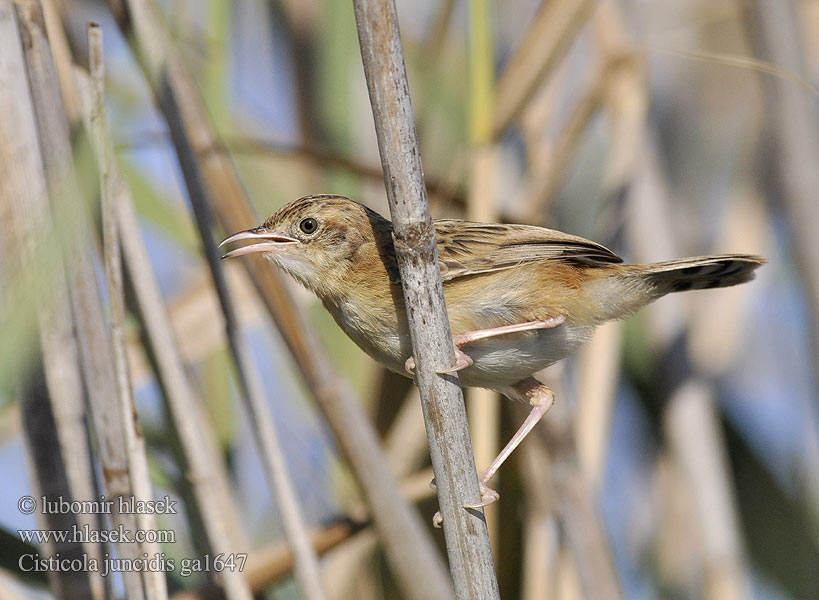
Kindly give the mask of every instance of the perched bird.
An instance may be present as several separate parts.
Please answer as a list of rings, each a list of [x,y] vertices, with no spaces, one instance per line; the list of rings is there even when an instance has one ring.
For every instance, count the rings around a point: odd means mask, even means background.
[[[449,219],[434,221],[440,269],[457,361],[448,372],[458,370],[462,385],[493,389],[508,397],[528,401],[532,407],[527,419],[494,461],[480,474],[481,502],[470,507],[484,506],[498,499],[498,494],[486,485],[502,463],[548,410],[554,400],[551,390],[534,378],[533,374],[575,352],[602,322],[623,318],[670,292],[731,286],[749,281],[765,260],[758,256],[734,254],[687,258],[646,265],[624,265],[621,258],[597,243],[558,231],[529,225],[481,223]],[[228,236],[222,243],[250,242],[225,254],[223,258],[260,253],[316,294],[346,334],[370,356],[395,372],[411,374],[414,363],[403,296],[393,243],[391,222],[372,210],[343,196],[319,195],[300,198],[280,209],[260,226]]]

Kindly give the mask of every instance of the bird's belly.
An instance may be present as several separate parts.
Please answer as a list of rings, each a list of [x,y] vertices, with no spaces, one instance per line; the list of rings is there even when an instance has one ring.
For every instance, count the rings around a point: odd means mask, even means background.
[[[594,327],[578,325],[569,321],[554,328],[494,336],[464,345],[462,349],[473,361],[473,365],[458,372],[463,386],[503,390],[573,353],[579,346],[590,338]],[[401,326],[396,319],[381,315],[382,319],[374,319],[371,311],[368,318],[362,318],[363,308],[353,303],[327,307],[348,336],[371,357],[395,372],[406,374],[404,366],[412,351],[409,335],[405,325]]]
[[[463,385],[473,387],[483,387],[493,389],[504,389],[516,383],[573,353],[579,346],[590,338],[594,327],[578,326],[569,322],[555,328],[497,336],[465,345],[461,349],[474,361],[472,366],[462,370],[459,374]]]
[[[537,330],[521,333],[500,335],[464,345],[461,349],[473,360],[473,364],[459,372],[461,383],[467,387],[482,387],[502,391],[522,380],[575,352],[577,348],[591,337],[594,328],[589,326],[579,326],[569,322],[552,329]],[[359,345],[374,358],[392,370],[406,375],[403,365],[412,352],[408,335],[391,335],[380,338],[376,346],[367,343]]]

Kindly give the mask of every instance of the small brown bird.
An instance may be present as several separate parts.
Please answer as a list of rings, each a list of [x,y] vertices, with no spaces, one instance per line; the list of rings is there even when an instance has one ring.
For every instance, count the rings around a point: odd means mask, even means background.
[[[601,245],[576,236],[536,226],[480,223],[448,219],[435,221],[439,262],[457,362],[448,372],[458,371],[463,385],[493,389],[513,399],[522,399],[532,404],[530,415],[496,459],[480,475],[482,506],[497,500],[499,495],[485,484],[552,404],[554,394],[532,375],[576,351],[600,323],[625,317],[669,292],[732,286],[752,280],[755,269],[767,261],[758,256],[734,254],[694,257],[646,265],[622,265],[622,259]],[[364,206],[336,194],[303,197],[283,207],[258,227],[229,236],[222,244],[245,241],[251,244],[230,251],[222,258],[261,253],[317,295],[345,333],[370,356],[397,373],[411,373],[414,366],[404,302],[393,244],[391,222]]]

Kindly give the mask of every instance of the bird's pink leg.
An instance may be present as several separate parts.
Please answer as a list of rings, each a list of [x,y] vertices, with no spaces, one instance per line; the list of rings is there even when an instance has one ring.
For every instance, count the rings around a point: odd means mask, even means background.
[[[458,348],[469,343],[495,336],[532,330],[554,328],[564,323],[567,318],[563,315],[559,315],[546,319],[515,324],[480,330],[472,331],[454,335],[452,340]]]
[[[536,426],[552,405],[554,401],[554,393],[546,386],[530,376],[512,387],[528,400],[532,408],[528,416],[518,430],[489,466],[478,475],[481,500],[477,503],[464,505],[464,508],[473,509],[486,506],[498,500],[499,496],[497,491],[488,487],[487,483],[494,475],[503,463],[519,445],[530,431]],[[441,526],[443,519],[440,512],[436,512],[433,518],[433,524],[436,528]]]
[[[441,374],[453,373],[473,365],[472,359],[459,348],[473,342],[496,336],[533,330],[554,328],[564,323],[567,318],[563,315],[557,315],[546,319],[466,332],[454,335],[453,342],[455,348],[456,362],[452,367],[437,372]],[[409,374],[414,374],[415,364],[415,358],[410,356],[405,363],[405,369]]]
[[[554,402],[554,393],[546,386],[535,379],[530,377],[516,384],[514,388],[526,398],[532,407],[531,411],[517,431],[488,467],[479,474],[481,501],[475,504],[465,505],[465,508],[476,508],[488,505],[498,500],[499,496],[498,492],[487,486],[487,482],[492,478],[499,468],[547,412]]]

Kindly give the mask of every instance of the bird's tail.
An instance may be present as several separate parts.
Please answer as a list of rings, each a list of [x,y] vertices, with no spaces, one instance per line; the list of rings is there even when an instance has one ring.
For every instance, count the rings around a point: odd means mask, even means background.
[[[653,286],[657,297],[673,292],[726,287],[744,283],[753,279],[755,269],[767,261],[759,256],[734,254],[727,254],[680,259],[643,266],[641,276],[646,278]]]
[[[597,300],[592,318],[598,322],[623,318],[635,312],[651,302],[669,293],[674,292],[732,286],[749,281],[754,278],[754,270],[766,262],[763,258],[757,256],[731,254],[687,258],[646,265],[612,265],[607,269],[612,275],[597,279],[589,288],[592,298]]]

